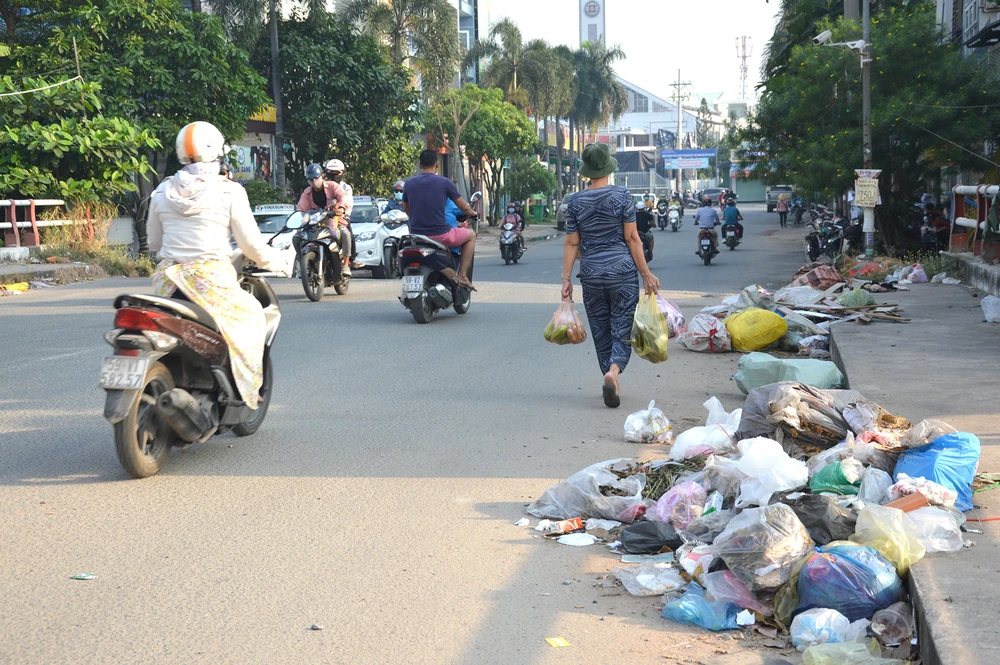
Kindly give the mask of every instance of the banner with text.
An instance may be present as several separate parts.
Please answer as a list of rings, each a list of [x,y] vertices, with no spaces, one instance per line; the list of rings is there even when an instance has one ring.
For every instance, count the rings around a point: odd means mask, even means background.
[[[684,169],[703,169],[709,167],[709,160],[716,158],[717,153],[716,149],[703,149],[693,150],[661,150],[660,155],[665,170]]]

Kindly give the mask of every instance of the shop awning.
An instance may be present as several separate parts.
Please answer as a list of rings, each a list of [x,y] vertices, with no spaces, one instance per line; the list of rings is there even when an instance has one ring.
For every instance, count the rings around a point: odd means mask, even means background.
[[[1000,19],[986,26],[971,38],[965,42],[965,46],[971,48],[980,48],[993,46],[1000,42]]]

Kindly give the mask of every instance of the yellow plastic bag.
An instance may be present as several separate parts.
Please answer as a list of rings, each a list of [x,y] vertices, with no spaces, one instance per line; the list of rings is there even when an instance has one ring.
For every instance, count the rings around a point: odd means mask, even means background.
[[[570,301],[563,301],[558,308],[543,333],[545,340],[559,345],[572,344],[578,344],[586,341],[587,335],[581,318]]]
[[[761,350],[782,338],[787,333],[787,324],[781,316],[767,310],[751,307],[730,316],[726,320],[725,325],[732,339],[733,346],[736,350],[749,352]]]
[[[899,509],[868,503],[859,514],[854,535],[852,541],[876,549],[895,565],[899,575],[903,576],[911,565],[920,560],[925,555],[925,549],[918,537],[918,529],[908,515]]]
[[[668,359],[668,351],[669,327],[664,316],[659,309],[655,296],[643,294],[636,308],[630,342],[634,351],[641,357],[654,363],[662,362]]]

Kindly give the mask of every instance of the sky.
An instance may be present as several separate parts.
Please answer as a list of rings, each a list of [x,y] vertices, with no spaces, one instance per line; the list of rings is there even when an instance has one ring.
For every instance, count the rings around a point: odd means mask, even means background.
[[[740,98],[740,62],[737,56],[736,39],[744,35],[749,36],[748,96],[754,100],[753,88],[759,83],[760,56],[774,29],[775,19],[780,3],[775,0],[667,0],[606,0],[606,43],[621,46],[627,58],[617,64],[617,71],[622,78],[660,97],[669,99],[673,92],[670,83],[676,81],[678,67],[683,81],[692,82],[688,92],[697,95],[723,92],[726,100],[732,101]],[[490,20],[494,22],[506,16],[517,21],[525,40],[544,38],[552,44],[566,44],[573,48],[579,47],[579,0],[489,0]]]

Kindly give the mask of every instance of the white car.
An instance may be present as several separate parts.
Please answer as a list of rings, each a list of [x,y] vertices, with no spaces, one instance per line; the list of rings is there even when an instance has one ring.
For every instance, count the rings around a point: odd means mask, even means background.
[[[281,266],[267,275],[273,277],[296,277],[298,264],[296,252],[292,244],[292,239],[302,222],[291,221],[294,228],[287,228],[290,218],[294,215],[301,217],[303,213],[297,212],[294,205],[286,204],[269,204],[256,206],[253,213],[259,229],[264,237],[278,253],[282,260]],[[241,253],[238,270],[242,269],[243,258]]]
[[[381,215],[377,203],[370,196],[355,196],[353,209],[351,215],[351,227],[353,231],[356,254],[356,260],[372,271],[372,276],[381,279],[393,278],[397,276],[394,248],[396,244],[390,241],[408,233],[407,216],[400,211],[392,211]]]

